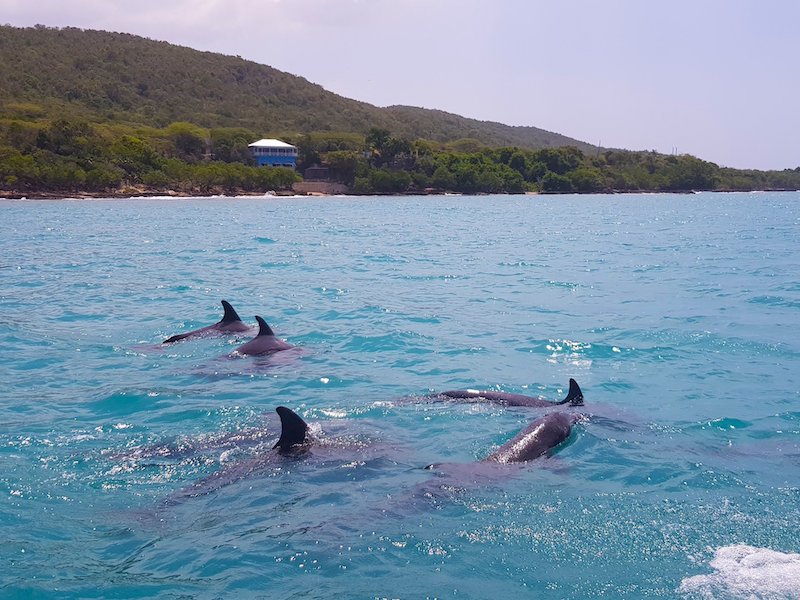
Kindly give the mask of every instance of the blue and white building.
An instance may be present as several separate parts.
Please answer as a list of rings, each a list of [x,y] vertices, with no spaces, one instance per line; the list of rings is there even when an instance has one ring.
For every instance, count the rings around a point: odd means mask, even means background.
[[[297,156],[297,147],[276,139],[262,139],[248,145],[255,160],[258,166],[278,166],[296,168]]]

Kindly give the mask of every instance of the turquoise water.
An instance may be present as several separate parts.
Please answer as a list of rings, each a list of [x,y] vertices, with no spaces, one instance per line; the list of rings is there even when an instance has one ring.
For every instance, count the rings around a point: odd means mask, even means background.
[[[7,598],[480,598],[512,596],[536,598],[798,598],[800,587],[800,340],[800,193],[557,197],[253,198],[0,201],[0,379],[0,596]],[[586,395],[585,418],[553,457],[489,473],[477,463],[544,410],[425,401],[431,390],[486,388],[559,399],[572,376]],[[281,337],[303,349],[263,358],[227,358],[247,336],[190,340],[162,348],[163,338],[218,321],[224,297],[249,324],[261,314]],[[275,457],[268,449],[277,437],[277,405],[292,407],[313,426],[321,444],[301,458]],[[440,474],[419,468],[434,463],[456,463]],[[185,491],[200,479],[202,494]]]

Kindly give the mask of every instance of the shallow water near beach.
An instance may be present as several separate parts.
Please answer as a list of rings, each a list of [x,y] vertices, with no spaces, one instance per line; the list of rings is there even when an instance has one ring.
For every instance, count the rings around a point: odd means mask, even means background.
[[[251,198],[0,201],[0,379],[0,596],[7,598],[413,598],[798,598],[800,580],[800,193],[356,198]],[[546,410],[429,401],[431,391],[482,388],[561,399],[574,376],[587,397],[582,420],[552,457],[489,472],[479,461]],[[161,346],[162,339],[219,321],[222,299],[229,300],[248,324],[261,314],[280,337],[303,349],[266,357],[228,358],[249,335],[203,338]],[[274,407],[290,406],[311,424],[320,444],[300,457],[277,457],[268,450],[280,434]],[[422,467],[445,462],[440,472]]]

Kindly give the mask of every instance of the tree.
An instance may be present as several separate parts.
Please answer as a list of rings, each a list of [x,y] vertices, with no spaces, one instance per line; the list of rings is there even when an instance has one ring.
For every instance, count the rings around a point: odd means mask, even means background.
[[[389,139],[391,134],[388,130],[374,127],[370,129],[365,138],[365,142],[368,150],[373,150],[380,154],[385,144]]]
[[[564,148],[544,149],[536,152],[534,159],[544,164],[548,170],[560,175],[565,175],[568,171],[573,170],[580,165],[584,157],[583,153],[575,147],[562,147]]]
[[[58,119],[38,134],[36,142],[38,148],[49,151],[62,156],[71,156],[79,158],[86,158],[97,153],[100,144],[91,125],[84,121],[72,121],[65,119]]]
[[[444,166],[442,165],[437,167],[431,178],[430,183],[433,187],[443,190],[452,190],[454,187],[454,179],[452,173]]]
[[[328,167],[331,178],[349,186],[353,185],[358,167],[360,162],[365,161],[357,152],[349,151],[336,151],[325,154],[324,162]]]
[[[407,191],[411,184],[411,177],[407,172],[387,169],[372,169],[369,175],[369,185],[372,191],[380,193],[397,193]]]
[[[252,131],[242,128],[215,128],[210,131],[211,148],[214,159],[226,162],[237,162],[249,165],[254,165],[254,161],[248,144],[255,140],[257,136]]]
[[[15,149],[8,147],[0,147],[0,181],[0,186],[4,186],[10,189],[22,189],[36,184],[40,177],[39,169],[33,156],[29,155],[24,155]]]
[[[689,155],[684,155],[676,159],[674,164],[669,165],[666,170],[667,184],[669,189],[678,191],[714,189],[719,168],[716,164],[701,160]]]
[[[381,150],[381,157],[384,162],[388,162],[398,157],[411,155],[411,144],[407,139],[391,137],[385,141],[382,149]]]
[[[585,193],[601,191],[605,186],[602,174],[598,169],[589,167],[579,167],[567,175],[575,191]]]
[[[207,136],[204,130],[190,123],[177,122],[170,125],[167,129],[168,138],[171,142],[173,147],[172,152],[174,156],[183,160],[191,162],[196,162],[200,160],[205,156],[206,146],[205,140]]]
[[[526,181],[536,182],[540,181],[543,176],[548,172],[546,165],[542,162],[536,161],[531,164],[526,176]]]
[[[508,163],[509,167],[515,170],[519,173],[525,175],[528,169],[526,157],[524,153],[520,151],[515,151],[510,157]]]
[[[573,184],[568,177],[552,172],[547,172],[541,180],[541,185],[542,191],[549,192],[569,193],[574,191]]]
[[[162,157],[156,153],[149,144],[134,136],[124,135],[110,146],[110,150],[113,164],[119,167],[131,178],[140,179],[143,174],[148,171],[159,169],[163,162]]]

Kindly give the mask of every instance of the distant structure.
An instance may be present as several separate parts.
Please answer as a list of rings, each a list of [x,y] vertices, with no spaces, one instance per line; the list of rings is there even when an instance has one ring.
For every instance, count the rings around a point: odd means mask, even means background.
[[[328,181],[330,176],[328,167],[324,166],[314,165],[316,166],[308,167],[305,171],[303,177],[305,181]]]
[[[261,139],[248,145],[255,160],[258,166],[276,166],[296,168],[297,156],[297,149],[296,147],[276,139]]]

